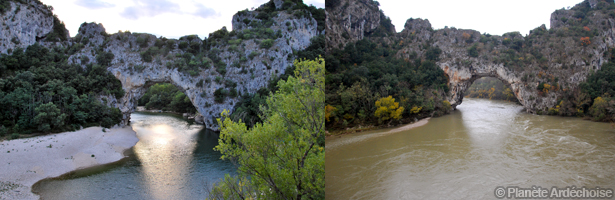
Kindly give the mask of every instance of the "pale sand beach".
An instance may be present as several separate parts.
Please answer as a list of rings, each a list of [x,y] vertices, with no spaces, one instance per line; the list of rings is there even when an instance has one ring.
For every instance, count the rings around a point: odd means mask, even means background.
[[[32,185],[41,180],[47,178],[57,177],[68,172],[75,170],[118,161],[124,157],[124,151],[134,146],[138,141],[136,134],[130,126],[122,128],[105,129],[104,133],[102,127],[90,127],[78,131],[21,139],[0,142],[0,199],[39,199],[39,197],[31,192]]]
[[[429,122],[430,118],[428,117],[415,122],[397,128],[391,129],[385,132],[380,132],[381,130],[370,130],[367,134],[357,135],[350,134],[346,136],[347,138],[343,140],[338,140],[334,142],[329,142],[325,144],[325,149],[333,149],[343,145],[359,142],[365,141],[371,139],[387,135],[408,130],[425,125]],[[374,132],[378,132],[380,133],[372,133]],[[343,135],[338,137],[344,137]]]

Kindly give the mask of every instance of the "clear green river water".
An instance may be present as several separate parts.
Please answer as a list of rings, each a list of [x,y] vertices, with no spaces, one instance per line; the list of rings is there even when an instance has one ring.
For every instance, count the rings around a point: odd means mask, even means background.
[[[220,160],[220,153],[212,150],[218,143],[218,134],[203,128],[203,126],[194,124],[179,117],[161,114],[132,113],[131,118],[131,125],[136,132],[140,140],[132,149],[127,152],[128,157],[116,163],[73,172],[58,178],[44,180],[34,185],[33,191],[41,196],[41,199],[204,199],[208,193],[207,187],[216,182],[227,173],[236,174],[236,167],[227,160]]]
[[[574,186],[583,187],[615,188],[615,129],[610,124],[594,122],[577,118],[526,114],[520,105],[502,101],[465,98],[462,104],[450,115],[430,119],[426,125],[400,132],[388,134],[380,134],[390,129],[326,138],[326,199],[495,199],[494,192],[497,186],[517,186],[526,188],[536,186],[544,188]]]

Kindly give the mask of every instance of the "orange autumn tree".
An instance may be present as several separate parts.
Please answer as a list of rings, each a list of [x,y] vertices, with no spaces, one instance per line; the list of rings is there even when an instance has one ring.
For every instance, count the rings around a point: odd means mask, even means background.
[[[588,37],[581,37],[581,39],[580,39],[583,46],[587,46],[591,44],[590,38]]]
[[[375,112],[375,116],[379,118],[379,120],[384,121],[386,121],[390,119],[401,119],[401,115],[404,111],[404,107],[400,107],[398,102],[395,102],[395,99],[391,97],[393,96],[389,96],[387,97],[381,98],[375,102],[377,109]]]

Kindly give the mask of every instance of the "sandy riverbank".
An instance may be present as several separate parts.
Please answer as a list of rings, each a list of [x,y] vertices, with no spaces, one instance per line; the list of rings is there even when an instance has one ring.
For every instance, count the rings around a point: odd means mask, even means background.
[[[338,140],[333,142],[327,142],[324,149],[333,149],[343,145],[359,142],[367,141],[367,140],[399,132],[408,130],[422,126],[428,123],[430,118],[428,117],[415,122],[410,124],[404,125],[400,127],[391,129],[387,131],[381,132],[383,130],[370,130],[370,132],[379,132],[377,133],[371,133],[360,135],[351,135],[353,134],[348,135],[346,139],[342,140]],[[336,136],[331,137],[344,137],[341,135]]]
[[[114,162],[124,158],[124,151],[134,146],[138,141],[136,134],[129,125],[123,128],[105,129],[104,133],[102,127],[91,127],[74,132],[67,132],[58,134],[0,142],[0,199],[39,199],[39,197],[31,192],[31,186],[40,180],[47,178],[56,177],[71,171],[83,168]]]

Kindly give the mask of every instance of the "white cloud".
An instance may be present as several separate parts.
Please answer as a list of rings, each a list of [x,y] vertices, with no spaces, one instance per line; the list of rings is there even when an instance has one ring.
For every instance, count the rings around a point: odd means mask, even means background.
[[[100,0],[76,0],[75,3],[76,4],[83,7],[91,9],[97,9],[113,7],[116,5],[110,3],[104,2]]]
[[[195,15],[206,19],[207,18],[220,16],[221,15],[214,10],[214,9],[206,7],[202,4],[198,3],[195,3],[195,7],[197,7],[197,9],[195,13],[193,14]]]
[[[225,26],[230,30],[232,17],[236,13],[247,8],[258,7],[269,0],[235,0],[231,1],[219,0],[78,0],[74,1],[60,0],[40,0],[44,3],[54,7],[54,14],[58,15],[59,19],[65,22],[67,28],[72,36],[76,36],[79,26],[84,22],[93,22],[102,23],[108,33],[115,33],[119,30],[152,34],[169,38],[178,38],[182,36],[196,34],[201,38],[207,37],[211,33]],[[324,0],[306,0],[305,4],[324,5]]]
[[[125,8],[121,15],[126,18],[133,20],[139,19],[141,17],[153,17],[164,13],[168,13],[181,12],[178,4],[165,0],[133,0],[134,4],[135,5]]]

